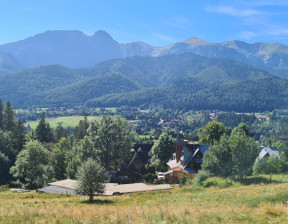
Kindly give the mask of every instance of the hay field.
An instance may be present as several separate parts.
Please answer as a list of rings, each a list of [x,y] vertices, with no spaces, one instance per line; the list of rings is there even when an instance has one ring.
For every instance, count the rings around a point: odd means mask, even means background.
[[[96,197],[94,203],[88,203],[86,197],[62,195],[42,194],[37,194],[36,192],[22,193],[0,192],[0,223],[113,223],[184,223],[248,223],[287,223],[288,217],[288,206],[283,205],[282,201],[288,198],[288,176],[279,176],[279,181],[277,180],[272,183],[244,184],[238,183],[226,188],[212,187],[208,188],[188,186],[179,187],[175,186],[173,190],[135,193],[116,196]]]

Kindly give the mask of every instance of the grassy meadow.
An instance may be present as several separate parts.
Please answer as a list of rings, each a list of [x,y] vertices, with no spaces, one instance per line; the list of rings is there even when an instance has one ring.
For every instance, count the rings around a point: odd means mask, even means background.
[[[175,185],[174,190],[135,193],[116,196],[96,197],[94,203],[89,203],[86,197],[64,195],[42,194],[38,194],[34,192],[22,193],[15,193],[7,191],[0,193],[0,223],[93,223],[181,223],[262,223],[287,223],[288,217],[288,207],[281,202],[288,198],[288,176],[273,176],[272,184],[269,181],[269,176],[262,177],[250,178],[241,182],[230,182],[228,187],[218,187],[214,186],[207,188],[199,187],[188,185],[181,187]]]
[[[84,116],[66,116],[66,117],[48,118],[46,118],[46,121],[49,122],[49,123],[52,128],[56,128],[58,124],[61,124],[63,128],[71,127],[73,128],[77,126],[78,125],[80,120],[84,120]],[[40,121],[30,121],[25,124],[26,125],[28,125],[29,124],[32,129],[35,129],[37,126],[39,122]],[[99,117],[95,116],[87,116],[88,121],[96,120]]]

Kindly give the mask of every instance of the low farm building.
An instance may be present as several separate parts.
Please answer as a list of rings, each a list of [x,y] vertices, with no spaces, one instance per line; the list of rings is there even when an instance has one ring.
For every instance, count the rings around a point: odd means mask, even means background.
[[[105,189],[105,191],[103,195],[109,196],[121,194],[137,192],[150,191],[165,190],[169,190],[173,188],[169,185],[167,184],[155,185],[147,185],[143,183],[123,184],[111,183],[107,183]],[[39,192],[47,193],[62,194],[76,194],[76,190],[77,180],[65,179],[67,180],[56,181],[58,182],[49,183],[48,186],[42,188],[37,190]]]

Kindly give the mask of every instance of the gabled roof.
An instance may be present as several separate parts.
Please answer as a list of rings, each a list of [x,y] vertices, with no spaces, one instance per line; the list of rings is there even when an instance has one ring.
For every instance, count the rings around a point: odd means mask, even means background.
[[[206,145],[202,144],[204,145],[199,145],[200,150],[203,156],[209,149],[209,145]]]
[[[198,147],[194,152],[190,158],[188,159],[184,165],[184,170],[186,167],[197,154],[198,152],[201,153],[204,157],[205,152],[209,150],[209,145],[198,145]]]
[[[259,159],[260,159],[271,156],[276,156],[279,160],[280,158],[280,156],[278,151],[277,148],[271,147],[267,147],[261,146],[260,148],[260,152],[258,158]]]
[[[186,167],[190,162],[196,155],[200,150],[198,147],[193,154],[187,161],[184,165],[184,170]]]
[[[65,188],[70,189],[75,189],[77,182],[76,180],[68,179],[64,179],[66,180],[62,180],[50,183],[48,185],[52,186],[56,186]]]
[[[198,153],[202,154],[202,157],[209,149],[209,145],[200,145],[189,141],[185,141],[183,142],[179,142],[175,143],[174,150],[174,154],[173,152],[172,157],[167,163],[171,170],[178,171],[182,171],[191,173],[195,173],[196,171],[187,167],[189,163],[193,160]],[[194,162],[201,164],[203,159],[199,159]]]
[[[130,152],[133,153],[132,157],[128,165],[129,168],[136,159],[140,160],[143,164],[147,164],[151,156],[150,156],[149,152],[151,151],[153,144],[135,144],[133,148],[133,151],[131,148]]]

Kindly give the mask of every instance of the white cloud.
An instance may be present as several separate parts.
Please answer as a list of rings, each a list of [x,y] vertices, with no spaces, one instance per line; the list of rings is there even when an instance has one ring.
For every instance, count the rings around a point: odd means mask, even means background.
[[[184,29],[189,29],[192,24],[193,23],[189,20],[183,17],[176,17],[178,18],[168,19],[162,20],[163,24],[164,24],[171,27],[175,28]]]
[[[247,40],[252,39],[256,37],[274,37],[283,39],[287,39],[288,37],[288,28],[277,26],[271,26],[267,25],[267,26],[260,30],[254,32],[248,31],[244,31],[240,33],[238,37],[242,39],[246,39]]]
[[[255,37],[259,36],[259,33],[248,31],[244,31],[242,32],[241,32],[239,36],[240,38],[248,40]]]
[[[280,27],[275,27],[267,31],[267,35],[268,34],[272,36],[281,36],[285,35],[288,39],[288,28]]]
[[[173,37],[161,34],[157,33],[153,33],[152,35],[157,38],[165,41],[175,41]]]
[[[256,6],[288,6],[288,4],[287,0],[259,0],[255,1],[247,1],[247,5],[248,4]]]
[[[251,16],[258,15],[262,14],[262,12],[257,10],[249,9],[240,10],[230,6],[223,6],[211,7],[211,6],[206,8],[206,11],[211,12],[220,13],[232,16],[239,17],[246,17]]]

